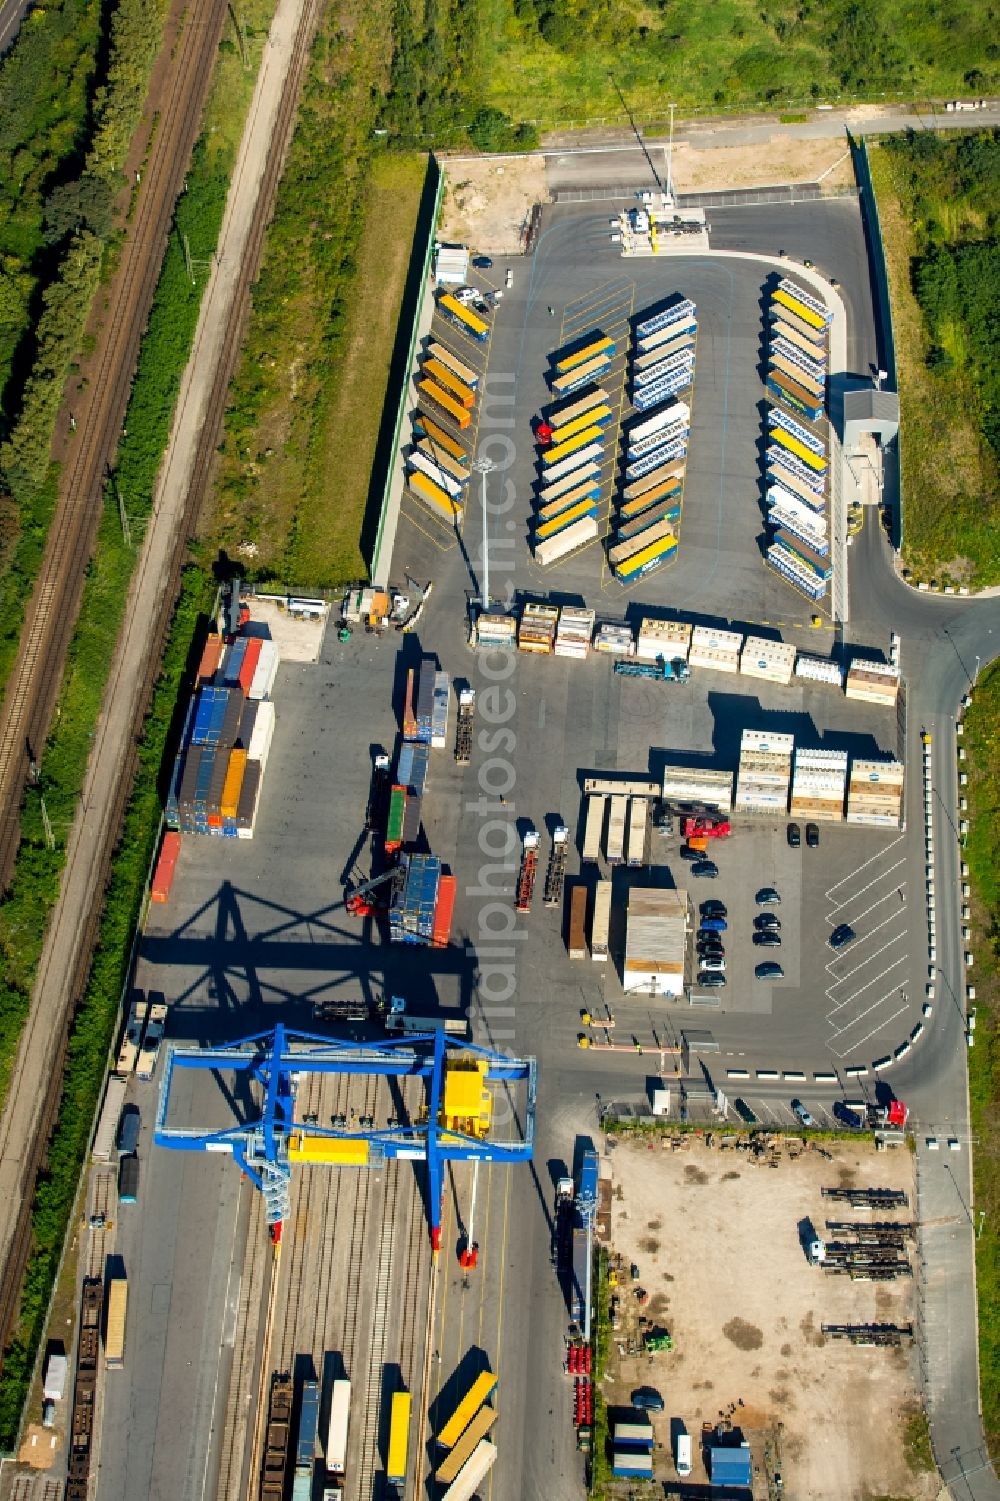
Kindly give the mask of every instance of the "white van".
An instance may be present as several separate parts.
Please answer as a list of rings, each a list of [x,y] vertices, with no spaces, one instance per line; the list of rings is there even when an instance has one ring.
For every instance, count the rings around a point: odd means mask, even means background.
[[[692,1466],[692,1441],[691,1436],[682,1426],[676,1434],[675,1447],[675,1464],[678,1475],[685,1478],[691,1474]]]

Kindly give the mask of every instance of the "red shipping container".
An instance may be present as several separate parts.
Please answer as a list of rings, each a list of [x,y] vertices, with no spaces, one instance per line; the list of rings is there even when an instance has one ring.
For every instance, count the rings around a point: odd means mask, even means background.
[[[456,896],[457,877],[451,875],[442,875],[439,884],[432,931],[432,947],[441,948],[448,946]]]
[[[151,889],[151,898],[154,902],[165,903],[168,899],[172,885],[181,845],[181,835],[175,831],[169,831],[165,834],[155,869]]]
[[[202,680],[210,679],[215,673],[220,663],[223,647],[223,642],[221,636],[211,633],[206,640],[198,670],[198,678]]]
[[[250,689],[259,660],[263,643],[262,638],[248,638],[245,653],[239,675],[239,683],[243,690],[245,695],[249,695]]]

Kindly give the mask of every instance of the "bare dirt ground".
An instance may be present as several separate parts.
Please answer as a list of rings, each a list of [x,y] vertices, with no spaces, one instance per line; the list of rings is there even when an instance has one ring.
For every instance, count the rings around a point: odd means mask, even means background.
[[[442,213],[441,239],[468,245],[476,251],[500,254],[519,254],[523,229],[534,204],[549,202],[543,155],[537,154],[498,162],[463,159],[453,163],[445,160],[447,183]]]
[[[677,192],[713,191],[820,181],[825,189],[850,185],[855,181],[850,156],[840,139],[791,139],[777,133],[766,146],[759,143],[739,146],[703,147],[686,142],[674,144],[672,173]]]
[[[638,1265],[641,1285],[650,1295],[644,1314],[673,1335],[673,1352],[622,1357],[613,1333],[611,1375],[604,1390],[609,1406],[625,1402],[636,1385],[652,1383],[665,1397],[666,1411],[653,1419],[658,1445],[657,1474],[675,1480],[670,1449],[670,1419],[682,1418],[694,1441],[694,1483],[707,1481],[698,1451],[702,1424],[714,1424],[735,1404],[733,1419],[750,1442],[756,1471],[762,1475],[766,1444],[779,1444],[773,1465],[782,1471],[786,1492],[816,1501],[894,1497],[924,1501],[938,1493],[935,1474],[913,1473],[905,1453],[904,1425],[918,1408],[915,1349],[863,1349],[823,1339],[822,1323],[912,1322],[914,1287],[909,1278],[878,1285],[824,1272],[808,1263],[800,1243],[800,1224],[807,1219],[826,1239],[825,1220],[912,1220],[915,1199],[911,1156],[903,1152],[877,1153],[867,1143],[836,1144],[831,1162],[809,1149],[793,1160],[786,1151],[773,1169],[733,1147],[711,1149],[693,1135],[677,1150],[620,1140],[610,1152],[613,1174],[612,1249]],[[911,1208],[897,1213],[858,1211],[821,1197],[821,1187],[855,1186],[904,1188]],[[634,1299],[630,1282],[623,1289],[622,1304]]]

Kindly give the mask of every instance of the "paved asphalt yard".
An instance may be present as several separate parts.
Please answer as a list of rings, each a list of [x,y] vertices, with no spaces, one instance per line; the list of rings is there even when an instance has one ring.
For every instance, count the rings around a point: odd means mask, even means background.
[[[461,540],[405,499],[391,575],[435,579],[418,637],[355,637],[342,647],[330,629],[317,665],[283,664],[275,692],[278,720],[254,842],[186,839],[170,907],[157,910],[142,945],[136,983],[170,995],[172,1040],[238,1038],[275,1021],[311,1028],[313,998],[405,994],[413,1007],[466,1008],[477,1041],[539,1058],[539,1116],[533,1164],[480,1173],[475,1215],[481,1269],[465,1278],[453,1249],[471,1211],[471,1173],[448,1182],[432,1394],[444,1410],[454,1373],[484,1355],[499,1374],[498,1460],[485,1494],[492,1501],[578,1497],[583,1470],[572,1446],[571,1391],[561,1370],[567,1307],[549,1260],[553,1184],[597,1133],[600,1100],[643,1098],[660,1062],[653,1053],[580,1051],[580,1012],[614,991],[616,967],[566,959],[562,913],[542,908],[515,920],[511,901],[523,829],[540,828],[544,858],[554,822],[578,831],[582,774],[594,770],[655,774],[668,755],[734,767],[743,725],[778,728],[862,755],[896,753],[897,717],[818,688],[782,689],[700,671],[685,688],[622,682],[606,660],[518,659],[501,669],[466,646],[467,600],[479,592],[481,510],[476,478]],[[809,606],[763,567],[760,556],[761,296],[768,269],[703,257],[624,262],[611,252],[607,221],[590,207],[547,209],[535,257],[513,263],[514,285],[497,312],[476,447],[504,468],[487,477],[493,597],[550,591],[614,617],[677,610],[692,619],[770,624],[805,650],[839,651],[844,633],[808,627]],[[615,873],[616,902],[633,879],[689,884],[695,897],[722,896],[732,911],[732,975],[718,1010],[621,1002],[628,1029],[669,1041],[690,1025],[712,1028],[729,1097],[742,1092],[762,1118],[791,1125],[790,1098],[800,1094],[823,1125],[836,1098],[874,1092],[870,1063],[903,1045],[921,1020],[927,935],[915,916],[924,881],[917,776],[912,776],[905,833],[822,826],[819,850],[788,849],[784,822],[738,823],[715,882],[690,882],[673,843],[651,844],[652,870]],[[544,371],[559,341],[608,322],[621,332],[631,316],[678,291],[695,299],[700,320],[692,442],[678,562],[626,593],[608,576],[597,546],[542,576],[524,545],[536,467],[530,422],[547,400]],[[234,1239],[238,1175],[230,1165],[156,1152],[146,1161],[141,1219],[133,1228],[133,1306],[160,1316],[158,1340],[115,1380],[115,1418],[106,1431],[101,1498],[210,1496],[219,1439],[202,1394],[213,1391],[231,1328],[226,1255],[215,1255],[209,1277],[195,1274],[199,1246]],[[434,752],[423,820],[429,844],[460,880],[452,947],[436,952],[390,949],[376,927],[345,915],[343,882],[371,868],[363,818],[374,749],[395,747],[406,670],[424,651],[479,694],[473,765],[458,769],[449,749]],[[1000,635],[1000,609],[972,620],[967,602],[918,600],[892,579],[880,530],[869,522],[852,550],[852,620],[846,639],[885,650],[894,627],[922,654],[906,732],[908,759],[917,766],[919,725],[935,728],[935,788],[954,807],[954,660],[974,659],[987,623]],[[982,1433],[967,1394],[976,1371],[965,1155],[952,1159],[950,1180],[920,1149],[921,1212],[938,1227],[926,1245],[929,1329],[946,1319],[949,1339],[933,1343],[927,1378],[939,1440],[972,1472]],[[806,256],[839,280],[850,318],[849,372],[863,379],[876,356],[862,230],[856,201],[713,211],[712,247]],[[934,1023],[890,1076],[923,1130],[960,1131],[965,1114],[960,1005],[938,1005]],[[752,892],[772,880],[782,892],[784,984],[758,988],[750,981]],[[224,1096],[180,1095],[173,1125],[215,1120]],[[939,962],[954,988],[961,984],[953,935],[940,915]],[[839,921],[857,926],[858,942],[834,959],[824,940]],[[434,324],[466,362],[483,352]],[[967,1494],[992,1498],[992,1476],[979,1470]],[[938,891],[948,890],[952,856],[942,852]],[[860,1080],[843,1073],[858,1058],[870,1067]],[[178,1482],[177,1434],[184,1434],[183,1483]],[[512,508],[496,504],[509,482]]]

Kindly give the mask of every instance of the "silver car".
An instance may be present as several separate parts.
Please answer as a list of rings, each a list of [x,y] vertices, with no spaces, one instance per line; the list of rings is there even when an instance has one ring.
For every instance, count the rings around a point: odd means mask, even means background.
[[[706,953],[702,953],[699,960],[701,971],[708,973],[724,973],[726,970],[726,963],[725,959],[722,955]]]

